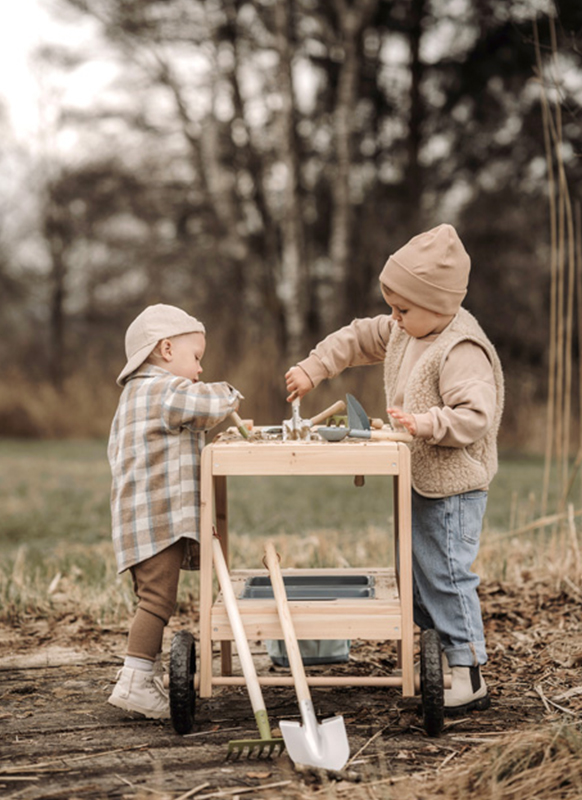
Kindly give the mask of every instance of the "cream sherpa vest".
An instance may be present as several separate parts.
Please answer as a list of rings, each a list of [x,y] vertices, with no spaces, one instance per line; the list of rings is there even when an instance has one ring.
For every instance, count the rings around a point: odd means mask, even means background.
[[[473,341],[483,348],[492,364],[497,390],[497,406],[494,421],[489,431],[482,438],[465,448],[459,448],[430,445],[424,439],[414,438],[410,445],[413,488],[421,495],[437,498],[462,493],[487,486],[497,471],[497,436],[503,408],[504,385],[501,365],[495,349],[474,317],[466,310],[462,308],[447,328],[426,351],[413,368],[405,387],[403,409],[411,413],[423,413],[436,406],[442,408],[444,404],[439,392],[439,377],[446,358],[454,346],[462,341]],[[392,405],[398,374],[410,336],[403,331],[393,330],[387,347],[384,368],[385,389],[388,407]]]

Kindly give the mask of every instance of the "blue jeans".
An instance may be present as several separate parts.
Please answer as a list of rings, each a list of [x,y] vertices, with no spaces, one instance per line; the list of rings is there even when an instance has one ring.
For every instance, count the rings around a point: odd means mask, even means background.
[[[470,569],[478,554],[481,529],[487,500],[487,491],[474,491],[444,498],[430,499],[422,496],[412,490],[412,552],[414,587],[414,621],[422,629],[435,628],[438,632],[450,666],[471,666],[487,662],[480,603],[477,590],[480,578]]]

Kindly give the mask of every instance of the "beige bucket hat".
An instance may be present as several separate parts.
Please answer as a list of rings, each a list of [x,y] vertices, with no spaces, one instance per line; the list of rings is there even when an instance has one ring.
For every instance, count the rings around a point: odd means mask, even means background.
[[[123,386],[127,377],[137,369],[148,357],[161,339],[188,333],[205,333],[205,327],[200,321],[175,306],[163,304],[155,304],[144,309],[128,327],[125,338],[125,348],[127,363],[117,378],[117,385]]]

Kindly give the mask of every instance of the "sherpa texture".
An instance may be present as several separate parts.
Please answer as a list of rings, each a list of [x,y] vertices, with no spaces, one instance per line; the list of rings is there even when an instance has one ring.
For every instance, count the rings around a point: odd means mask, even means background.
[[[497,406],[494,421],[485,436],[465,448],[456,448],[429,444],[426,440],[415,438],[410,444],[413,487],[421,495],[435,498],[448,496],[487,487],[497,471],[497,436],[503,410],[504,394],[504,384],[501,364],[494,347],[474,317],[465,309],[461,308],[452,322],[414,366],[407,383],[404,396],[403,409],[410,413],[424,413],[432,407],[445,407],[439,391],[439,379],[444,362],[454,346],[463,341],[472,341],[483,348],[492,364],[497,390]],[[405,350],[410,338],[404,331],[394,328],[388,343],[384,365],[384,376],[387,405],[391,407],[398,376]]]

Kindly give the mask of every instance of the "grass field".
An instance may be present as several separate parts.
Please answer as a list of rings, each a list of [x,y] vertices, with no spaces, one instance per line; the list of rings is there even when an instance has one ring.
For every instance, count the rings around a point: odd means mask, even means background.
[[[117,576],[110,540],[109,497],[110,476],[104,441],[22,441],[0,440],[0,615],[4,618],[81,606],[88,615],[102,619],[128,614],[133,602],[129,578]],[[363,488],[355,488],[352,478],[291,478],[265,477],[229,479],[229,510],[232,564],[259,566],[264,536],[274,537],[287,566],[363,566],[375,562],[392,563],[391,520],[390,482],[378,477],[368,477]],[[500,471],[491,489],[478,572],[502,578],[518,555],[520,564],[534,564],[543,558],[548,536],[544,531],[515,536],[506,533],[539,515],[538,496],[543,467],[542,460],[507,456],[501,460]],[[195,596],[197,575],[187,574],[181,584],[182,601]]]

